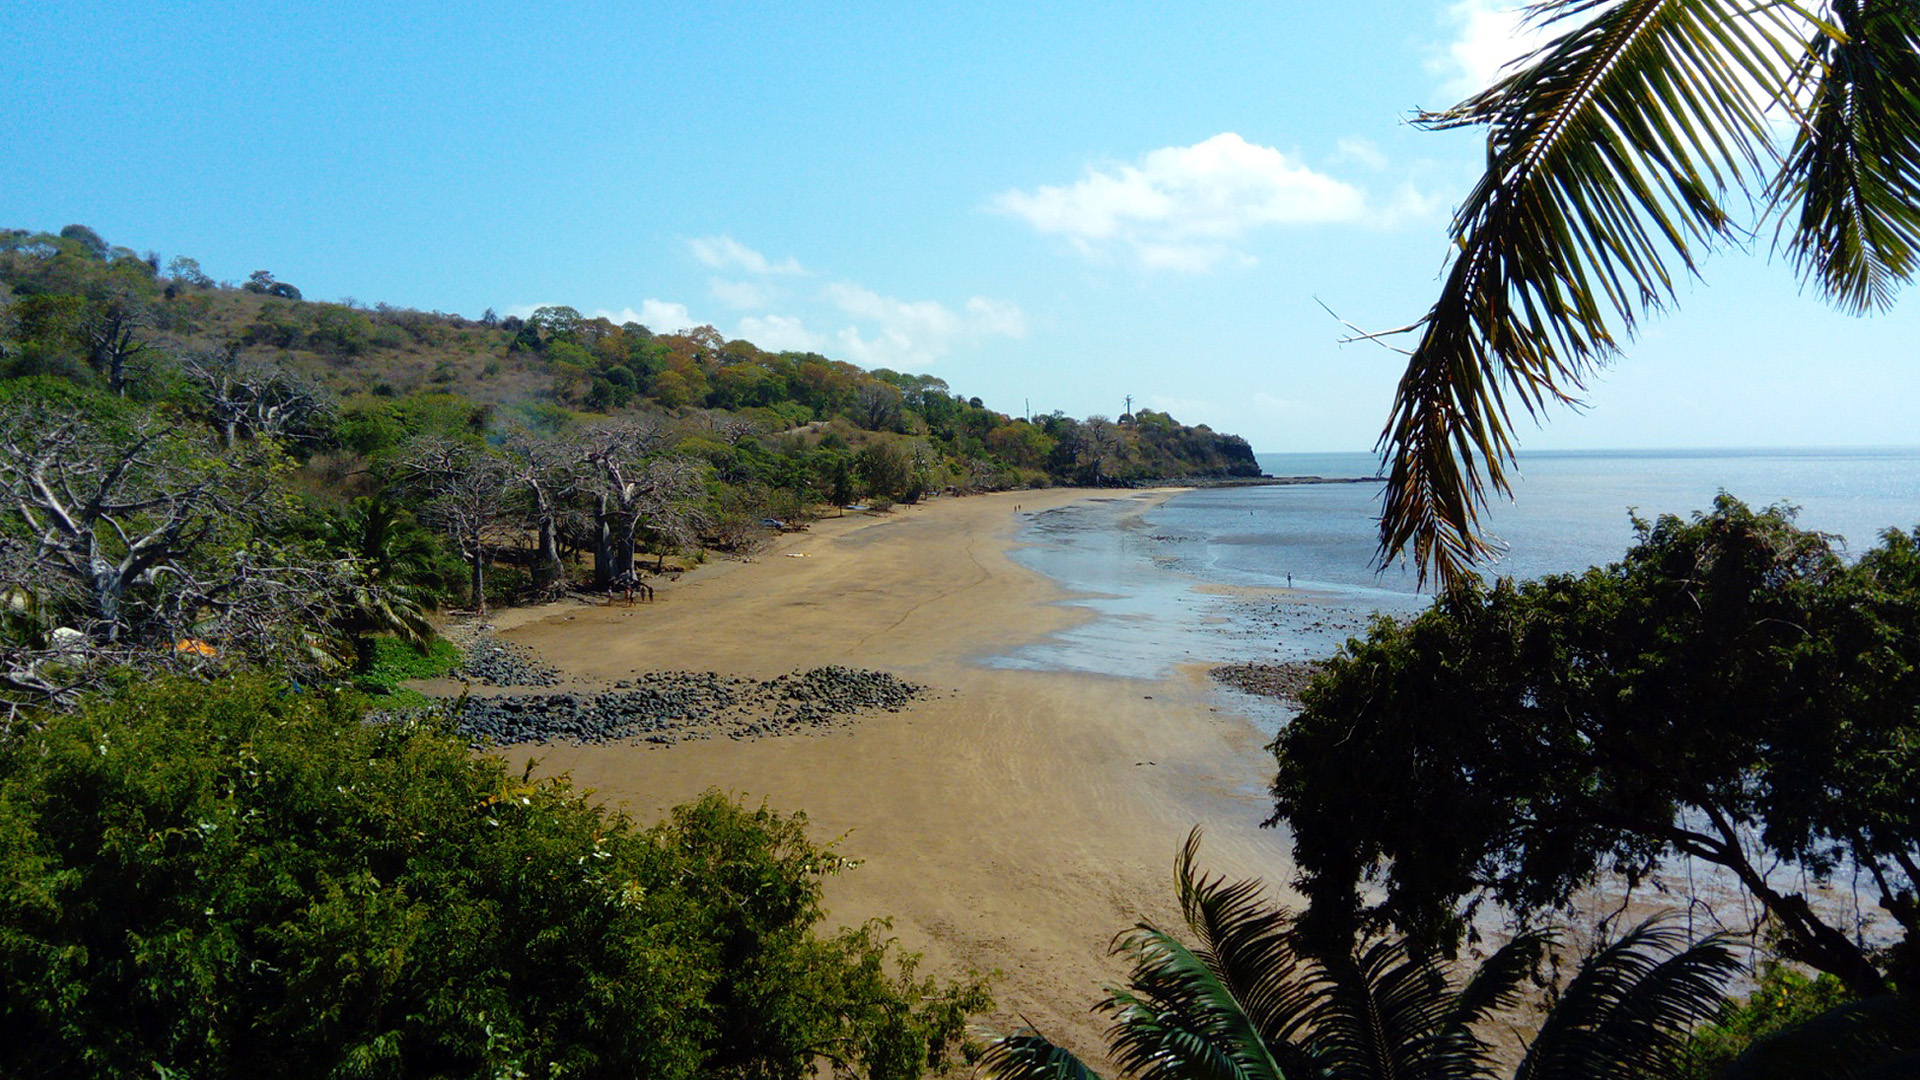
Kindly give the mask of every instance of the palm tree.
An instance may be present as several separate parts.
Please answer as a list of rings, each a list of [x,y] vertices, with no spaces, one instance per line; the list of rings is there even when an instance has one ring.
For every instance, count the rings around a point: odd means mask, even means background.
[[[1111,989],[1098,1008],[1112,1017],[1111,1057],[1127,1074],[1149,1080],[1208,1077],[1214,1080],[1460,1080],[1496,1076],[1493,1048],[1479,1033],[1496,1012],[1514,1001],[1549,938],[1541,933],[1523,934],[1496,952],[1458,986],[1444,961],[1414,954],[1404,941],[1378,941],[1350,955],[1321,959],[1304,950],[1290,912],[1266,902],[1260,883],[1201,876],[1193,867],[1200,837],[1196,829],[1181,852],[1175,872],[1184,919],[1196,945],[1145,923],[1116,940],[1115,953],[1128,957],[1133,971],[1128,987]],[[1711,1015],[1721,998],[1720,983],[1738,964],[1727,943],[1715,937],[1693,945],[1673,926],[1651,921],[1591,956],[1561,994],[1512,1075],[1516,1079],[1680,1076],[1687,1027]],[[1005,1080],[1100,1080],[1091,1068],[1035,1031],[996,1040],[983,1060],[986,1074]]]
[[[393,503],[383,498],[358,497],[323,525],[323,539],[334,552],[347,556],[348,564],[342,578],[342,594],[334,629],[348,638],[356,669],[365,670],[372,658],[373,635],[392,634],[422,650],[437,635],[427,611],[432,607],[431,589],[421,582],[433,573],[436,550],[430,535]]]
[[[1424,585],[1431,573],[1449,587],[1490,550],[1477,524],[1489,492],[1509,494],[1514,405],[1535,418],[1553,402],[1569,402],[1643,315],[1675,300],[1670,261],[1693,273],[1696,255],[1746,228],[1725,206],[1729,191],[1746,192],[1775,223],[1799,272],[1839,308],[1856,313],[1884,308],[1915,271],[1920,203],[1920,7],[1909,0],[1827,0],[1810,8],[1792,0],[1540,0],[1529,16],[1563,32],[1480,95],[1418,120],[1426,128],[1486,126],[1488,169],[1452,222],[1454,253],[1439,299],[1408,331],[1418,334],[1379,445],[1390,471],[1380,525],[1380,559],[1412,556]]]

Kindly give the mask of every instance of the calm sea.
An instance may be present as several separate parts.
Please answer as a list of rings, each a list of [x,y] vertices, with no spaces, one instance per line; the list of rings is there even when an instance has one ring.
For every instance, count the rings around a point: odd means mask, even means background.
[[[989,661],[998,666],[1085,671],[1120,677],[1159,677],[1177,665],[1309,659],[1329,655],[1379,612],[1410,615],[1428,603],[1403,567],[1380,572],[1372,563],[1379,484],[1355,483],[1198,490],[1163,501],[1122,495],[1027,515],[1015,557],[1070,589],[1068,603],[1094,612],[1083,624]],[[1756,507],[1781,503],[1798,506],[1800,525],[1836,535],[1854,555],[1874,545],[1882,530],[1920,525],[1920,447],[1882,450],[1539,453],[1523,455],[1514,500],[1494,507],[1490,522],[1508,550],[1492,573],[1526,578],[1616,561],[1632,540],[1630,510],[1646,517],[1703,511],[1722,489]],[[1668,866],[1666,887],[1707,901],[1737,927],[1750,915],[1736,882],[1682,859]],[[1278,476],[1367,477],[1375,471],[1370,454],[1258,456],[1267,474]],[[1279,702],[1215,687],[1215,699],[1271,736],[1294,712]],[[1872,940],[1889,932],[1888,921],[1835,891],[1836,914],[1857,919],[1857,932]],[[1252,787],[1236,793],[1264,809],[1263,791]],[[1595,915],[1617,903],[1603,891]]]
[[[1408,615],[1427,604],[1406,567],[1377,568],[1373,561],[1379,485],[1371,482],[1208,489],[1178,495],[1155,506],[1124,496],[1028,516],[1017,558],[1076,592],[1072,602],[1101,616],[1081,627],[993,661],[1001,665],[1155,675],[1174,663],[1306,658],[1329,654],[1377,611]],[[1884,529],[1920,526],[1920,448],[1887,449],[1582,452],[1523,453],[1513,499],[1495,504],[1488,521],[1507,553],[1485,573],[1527,578],[1617,561],[1632,540],[1631,515],[1687,514],[1707,508],[1721,490],[1758,507],[1782,503],[1799,507],[1799,525],[1836,535],[1853,554],[1872,546]],[[1371,477],[1378,462],[1369,454],[1261,454],[1258,461],[1270,476]],[[1263,595],[1291,584],[1296,594]]]
[[[1512,501],[1497,500],[1488,516],[1491,529],[1508,551],[1487,573],[1527,578],[1617,561],[1632,540],[1631,512],[1646,518],[1705,510],[1722,490],[1756,507],[1785,503],[1799,507],[1800,526],[1839,535],[1854,553],[1871,546],[1888,526],[1909,529],[1920,523],[1920,448],[1895,449],[1698,451],[1554,452],[1522,454]],[[1397,567],[1379,574],[1371,561],[1380,488],[1376,483],[1208,490],[1171,500],[1154,519],[1205,537],[1205,552],[1191,552],[1194,570],[1262,578],[1293,573],[1297,583],[1413,591],[1412,572]],[[1378,462],[1370,454],[1264,454],[1257,458],[1269,476],[1373,476]]]

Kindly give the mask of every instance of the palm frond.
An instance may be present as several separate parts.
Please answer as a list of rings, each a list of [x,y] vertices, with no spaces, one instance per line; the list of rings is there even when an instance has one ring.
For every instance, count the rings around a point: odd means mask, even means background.
[[[1144,923],[1115,943],[1115,953],[1129,955],[1133,968],[1129,988],[1112,990],[1099,1008],[1115,1017],[1110,1036],[1114,1060],[1124,1069],[1148,1080],[1208,1077],[1217,1080],[1281,1080],[1286,1074],[1236,997],[1208,963],[1174,937]]]
[[[1815,281],[1833,304],[1855,314],[1890,307],[1896,287],[1912,280],[1920,239],[1920,9],[1905,0],[1851,0],[1833,5],[1839,34],[1816,37],[1806,66],[1812,91],[1806,121],[1768,193],[1777,209],[1799,207],[1788,249],[1802,275]]]
[[[1423,585],[1434,574],[1449,587],[1492,550],[1478,528],[1488,492],[1509,494],[1514,405],[1535,418],[1552,402],[1569,402],[1642,314],[1667,302],[1674,292],[1670,258],[1691,272],[1696,248],[1723,237],[1731,221],[1719,199],[1756,169],[1765,143],[1764,108],[1780,96],[1805,47],[1782,6],[1741,0],[1549,0],[1534,7],[1535,16],[1554,26],[1578,22],[1493,88],[1447,111],[1419,118],[1426,127],[1488,126],[1488,169],[1453,221],[1456,250],[1439,299],[1419,323],[1420,339],[1403,374],[1380,446],[1391,468],[1381,514],[1379,555],[1383,563],[1411,552]]]
[[[1565,990],[1524,1057],[1514,1080],[1609,1080],[1682,1075],[1684,1038],[1692,1025],[1711,1018],[1723,1000],[1725,980],[1740,966],[1727,940],[1716,936],[1692,944],[1683,928],[1656,918],[1641,924],[1587,960]]]
[[[1912,1077],[1920,1074],[1920,998],[1890,996],[1849,1002],[1800,1024],[1757,1041],[1724,1069],[1723,1080],[1750,1080],[1786,1076],[1817,1080],[1863,1080],[1880,1077]]]
[[[1197,826],[1184,844],[1176,862],[1176,883],[1183,917],[1199,942],[1195,951],[1236,998],[1269,1048],[1299,1042],[1313,1013],[1317,975],[1313,963],[1300,953],[1292,913],[1267,901],[1263,884],[1252,878],[1231,883],[1223,877],[1202,875],[1195,865],[1202,834]]]
[[[999,1080],[1103,1080],[1098,1074],[1069,1051],[1054,1044],[1039,1033],[1029,1030],[996,1039],[988,1045],[978,1064],[982,1076]]]
[[[1444,1023],[1450,1028],[1466,1031],[1514,1002],[1522,985],[1545,949],[1551,945],[1554,936],[1550,931],[1538,930],[1517,935],[1484,961],[1455,996],[1451,1011]]]
[[[1529,965],[1533,945],[1523,941],[1500,951],[1467,986],[1470,998],[1452,984],[1450,965],[1433,956],[1416,953],[1404,939],[1373,942],[1353,958],[1327,960],[1325,980],[1319,988],[1320,1006],[1314,1018],[1316,1056],[1331,1077],[1394,1077],[1406,1080],[1466,1080],[1494,1075],[1491,1051],[1471,1026],[1510,998]]]

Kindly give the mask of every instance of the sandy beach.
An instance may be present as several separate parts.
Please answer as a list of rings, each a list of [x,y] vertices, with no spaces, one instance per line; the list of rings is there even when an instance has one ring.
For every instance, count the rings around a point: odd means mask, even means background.
[[[849,514],[785,536],[750,563],[712,562],[660,587],[654,604],[594,606],[566,603],[499,613],[500,635],[529,646],[569,675],[605,681],[660,670],[714,671],[762,678],[829,664],[878,669],[933,689],[899,713],[867,714],[827,733],[656,746],[647,744],[553,745],[514,749],[645,821],[711,787],[809,817],[814,835],[861,864],[827,884],[830,919],[848,923],[889,915],[902,945],[925,955],[923,971],[999,970],[988,1027],[1009,1031],[1024,1018],[1085,1052],[1099,1048],[1104,1021],[1088,1012],[1101,987],[1124,973],[1106,951],[1114,934],[1145,918],[1169,926],[1177,920],[1169,874],[1176,848],[1196,823],[1207,829],[1206,864],[1226,873],[1260,875],[1280,889],[1290,876],[1284,837],[1259,828],[1271,766],[1253,725],[1214,698],[1201,662],[1149,679],[992,668],[979,661],[1089,617],[1054,584],[1008,557],[1022,516],[1087,498],[1156,500],[1167,492],[1045,491],[943,499],[883,515]]]

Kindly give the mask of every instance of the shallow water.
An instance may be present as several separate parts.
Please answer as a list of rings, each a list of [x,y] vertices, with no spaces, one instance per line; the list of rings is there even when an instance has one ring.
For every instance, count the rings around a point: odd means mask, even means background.
[[[1378,614],[1409,617],[1428,603],[1405,568],[1378,569],[1372,562],[1378,483],[1331,483],[1198,490],[1156,502],[1150,495],[1099,499],[1025,516],[1014,558],[1070,590],[1066,605],[1087,608],[1094,619],[989,660],[995,666],[1158,678],[1180,664],[1302,660],[1328,656]],[[1864,552],[1886,528],[1913,529],[1920,520],[1920,449],[1879,450],[1567,453],[1523,455],[1514,501],[1491,508],[1490,527],[1509,547],[1491,573],[1525,579],[1617,561],[1633,539],[1629,507],[1645,517],[1703,511],[1723,489],[1755,506],[1797,505],[1799,525],[1835,535],[1844,552]],[[1658,906],[1693,897],[1685,916],[1737,928],[1751,921],[1750,899],[1726,874],[1677,859],[1662,874],[1671,893],[1647,898]],[[1258,455],[1270,476],[1368,477],[1374,459],[1357,455]],[[1871,941],[1888,933],[1888,921],[1860,902],[1855,881],[1842,880],[1818,896],[1840,924]],[[1217,701],[1272,735],[1291,718],[1291,708],[1220,686]],[[1600,889],[1596,917],[1618,903],[1618,897]]]
[[[993,666],[1097,673],[1122,677],[1162,677],[1178,664],[1291,661],[1328,656],[1378,614],[1407,618],[1429,602],[1406,567],[1381,570],[1373,564],[1377,482],[1200,489],[1162,500],[1148,495],[1101,498],[1025,516],[1014,558],[1071,591],[1065,603],[1094,612],[1093,620],[988,660]],[[1863,551],[1887,527],[1912,528],[1920,519],[1920,448],[1818,451],[1569,452],[1523,455],[1514,500],[1491,507],[1490,526],[1507,544],[1506,556],[1487,573],[1529,578],[1617,560],[1632,540],[1631,507],[1644,517],[1703,511],[1723,489],[1757,506],[1787,503],[1800,506],[1799,524],[1837,535],[1846,551]],[[1275,476],[1365,477],[1375,470],[1371,455],[1259,455],[1264,470]],[[1289,713],[1272,702],[1222,689],[1223,697],[1271,733]]]

